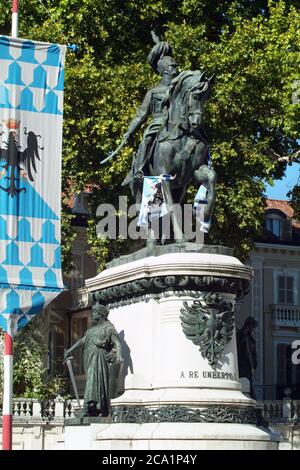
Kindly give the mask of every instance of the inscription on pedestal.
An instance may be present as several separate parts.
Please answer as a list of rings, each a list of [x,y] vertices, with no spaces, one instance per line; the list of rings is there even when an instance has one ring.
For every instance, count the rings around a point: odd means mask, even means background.
[[[192,371],[181,371],[180,376],[181,379],[187,379],[185,378],[194,379],[209,379],[228,380],[237,380],[237,378],[235,374],[230,373],[226,372],[206,371],[199,371],[196,370]]]

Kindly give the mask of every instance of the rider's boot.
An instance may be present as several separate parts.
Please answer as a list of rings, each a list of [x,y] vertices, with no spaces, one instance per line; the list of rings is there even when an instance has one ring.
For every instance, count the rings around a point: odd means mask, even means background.
[[[137,152],[135,161],[133,163],[131,170],[126,177],[122,183],[122,187],[123,186],[127,185],[133,182],[141,182],[144,176],[143,169],[148,159],[148,147],[150,142],[146,141],[141,143]]]

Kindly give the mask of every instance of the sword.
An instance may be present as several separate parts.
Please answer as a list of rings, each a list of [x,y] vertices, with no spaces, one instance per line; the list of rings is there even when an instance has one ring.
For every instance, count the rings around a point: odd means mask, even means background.
[[[128,141],[128,139],[127,137],[122,140],[122,141],[115,151],[114,151],[107,157],[102,161],[99,163],[102,165],[113,158],[116,154],[117,155],[120,150],[125,146]]]
[[[68,369],[72,385],[79,408],[80,411],[81,409],[80,401],[79,397],[76,383],[71,360],[72,362],[73,357],[67,357],[64,362],[65,363],[67,364]]]

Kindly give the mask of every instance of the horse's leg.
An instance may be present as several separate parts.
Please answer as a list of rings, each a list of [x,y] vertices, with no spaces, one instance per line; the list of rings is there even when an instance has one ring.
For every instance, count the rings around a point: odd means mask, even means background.
[[[173,226],[174,238],[177,242],[186,240],[185,239],[182,229],[182,212],[181,207],[178,203],[175,206],[172,192],[171,187],[172,182],[168,181],[164,181],[164,190],[167,207],[170,214],[171,220]]]
[[[153,158],[152,163],[149,164],[150,176],[158,176],[169,172],[169,165],[170,159],[172,152],[172,148],[169,143],[165,142],[161,143],[157,141],[156,142],[153,153]],[[169,231],[168,221],[165,219],[169,216],[167,214],[160,219],[161,223],[159,223],[159,229],[160,234],[159,238],[162,244],[164,244],[164,242],[167,238],[167,235]],[[149,233],[149,237],[147,241],[147,245],[153,245],[154,231],[150,226]],[[165,234],[163,230],[167,231]]]
[[[205,232],[208,232],[211,225],[211,221],[215,199],[216,172],[212,169],[205,165],[201,165],[199,169],[194,172],[194,180],[198,185],[203,184],[207,189],[207,204],[204,205],[204,223],[201,229]]]
[[[130,188],[133,196],[137,205],[140,205],[142,201],[142,195],[143,183],[141,182],[135,181],[130,184]],[[149,226],[146,228],[147,232],[146,247],[150,248],[156,245],[157,241],[156,240],[155,230],[152,227],[150,223]]]
[[[163,174],[170,174],[174,173],[174,157],[177,151],[174,146],[169,141],[158,144],[155,149],[153,170],[154,176],[157,176]],[[171,220],[173,226],[174,238],[177,240],[181,240],[184,238],[183,235],[180,222],[181,216],[181,211],[178,215],[178,212],[174,206],[174,200],[171,188],[172,183],[169,181],[163,181],[163,186],[165,198],[166,206],[167,204],[168,214]],[[167,233],[161,233],[161,242],[163,245],[167,237]]]
[[[140,204],[142,199],[142,188],[143,184],[142,181],[135,181],[130,183],[130,188],[132,196],[134,199],[136,204]]]

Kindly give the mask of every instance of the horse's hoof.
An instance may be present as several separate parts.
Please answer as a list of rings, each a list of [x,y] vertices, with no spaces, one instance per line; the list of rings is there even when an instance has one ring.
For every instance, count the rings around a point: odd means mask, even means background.
[[[148,249],[154,249],[157,244],[157,240],[156,239],[152,240],[154,239],[148,239],[146,243],[147,250]]]

